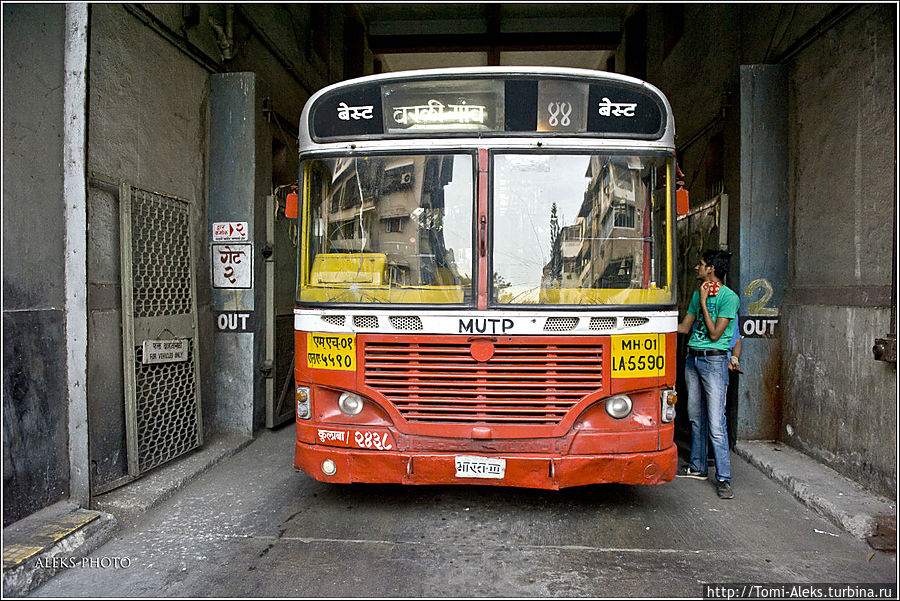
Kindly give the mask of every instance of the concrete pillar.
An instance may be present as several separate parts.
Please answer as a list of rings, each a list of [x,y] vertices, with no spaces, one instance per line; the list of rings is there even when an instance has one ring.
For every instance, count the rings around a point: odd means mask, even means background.
[[[737,438],[742,439],[775,439],[781,426],[782,406],[781,350],[780,310],[787,282],[790,217],[788,170],[788,92],[786,67],[779,65],[749,65],[739,67],[740,148],[740,196],[737,255],[739,280],[735,290],[741,298],[740,321],[743,338],[742,367],[745,374],[739,378]]]
[[[271,189],[272,142],[263,108],[269,94],[266,85],[253,73],[212,74],[210,84],[209,235],[213,311],[216,319],[213,368],[217,401],[215,425],[218,431],[233,432],[250,436],[263,423],[265,415],[265,380],[262,372],[265,348],[264,319],[265,287],[265,259],[262,253],[265,243],[265,216],[266,198]]]
[[[87,51],[88,8],[86,3],[66,4],[66,19],[64,61],[63,184],[66,227],[65,250],[65,314],[66,332],[70,484],[70,500],[86,508],[90,501],[87,405],[87,191],[86,183]]]

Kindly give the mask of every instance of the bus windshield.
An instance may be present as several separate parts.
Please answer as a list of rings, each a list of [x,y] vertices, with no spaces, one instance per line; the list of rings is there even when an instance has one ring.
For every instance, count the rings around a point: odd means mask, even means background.
[[[672,159],[657,155],[595,153],[535,154],[496,152],[493,158],[493,303],[498,305],[669,304],[675,302],[671,282],[669,215],[671,209]]]
[[[403,154],[308,159],[303,163],[306,178],[304,231],[302,237],[299,297],[300,302],[428,304],[463,304],[472,302],[472,218],[475,199],[473,154]]]

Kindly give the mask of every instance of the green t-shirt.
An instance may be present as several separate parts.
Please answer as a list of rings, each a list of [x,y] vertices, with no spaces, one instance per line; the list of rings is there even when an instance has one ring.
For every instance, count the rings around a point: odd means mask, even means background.
[[[720,338],[716,341],[711,340],[704,321],[700,307],[699,290],[695,290],[688,308],[687,313],[693,315],[695,319],[688,343],[688,347],[701,350],[716,349],[728,351],[730,347],[730,342],[736,331],[738,310],[740,306],[740,300],[736,293],[723,285],[716,296],[708,297],[706,305],[714,324],[719,317],[729,318],[731,321]]]

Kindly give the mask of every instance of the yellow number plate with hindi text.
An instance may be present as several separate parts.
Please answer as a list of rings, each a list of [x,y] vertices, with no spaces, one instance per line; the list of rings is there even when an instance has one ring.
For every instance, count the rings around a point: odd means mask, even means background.
[[[310,368],[318,369],[356,371],[356,348],[355,335],[351,334],[317,333],[309,332],[307,340],[307,364]]]
[[[611,378],[633,378],[656,377],[665,376],[665,334],[640,334],[635,335],[611,336],[612,349],[611,356]]]

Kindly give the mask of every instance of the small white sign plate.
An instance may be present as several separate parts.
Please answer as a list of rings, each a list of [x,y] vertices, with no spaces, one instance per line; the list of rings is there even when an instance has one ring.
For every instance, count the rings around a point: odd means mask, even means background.
[[[248,289],[252,287],[252,244],[231,243],[229,244],[215,244],[211,246],[212,250],[211,265],[213,273],[213,288],[237,288]]]
[[[214,222],[212,232],[213,242],[221,242],[248,241],[248,222]]]
[[[455,456],[456,477],[473,478],[493,478],[502,479],[505,474],[506,460],[501,458],[496,458],[473,456]]]
[[[188,339],[176,339],[174,340],[145,340],[143,343],[143,349],[142,364],[152,364],[178,362],[187,361],[188,343]]]

